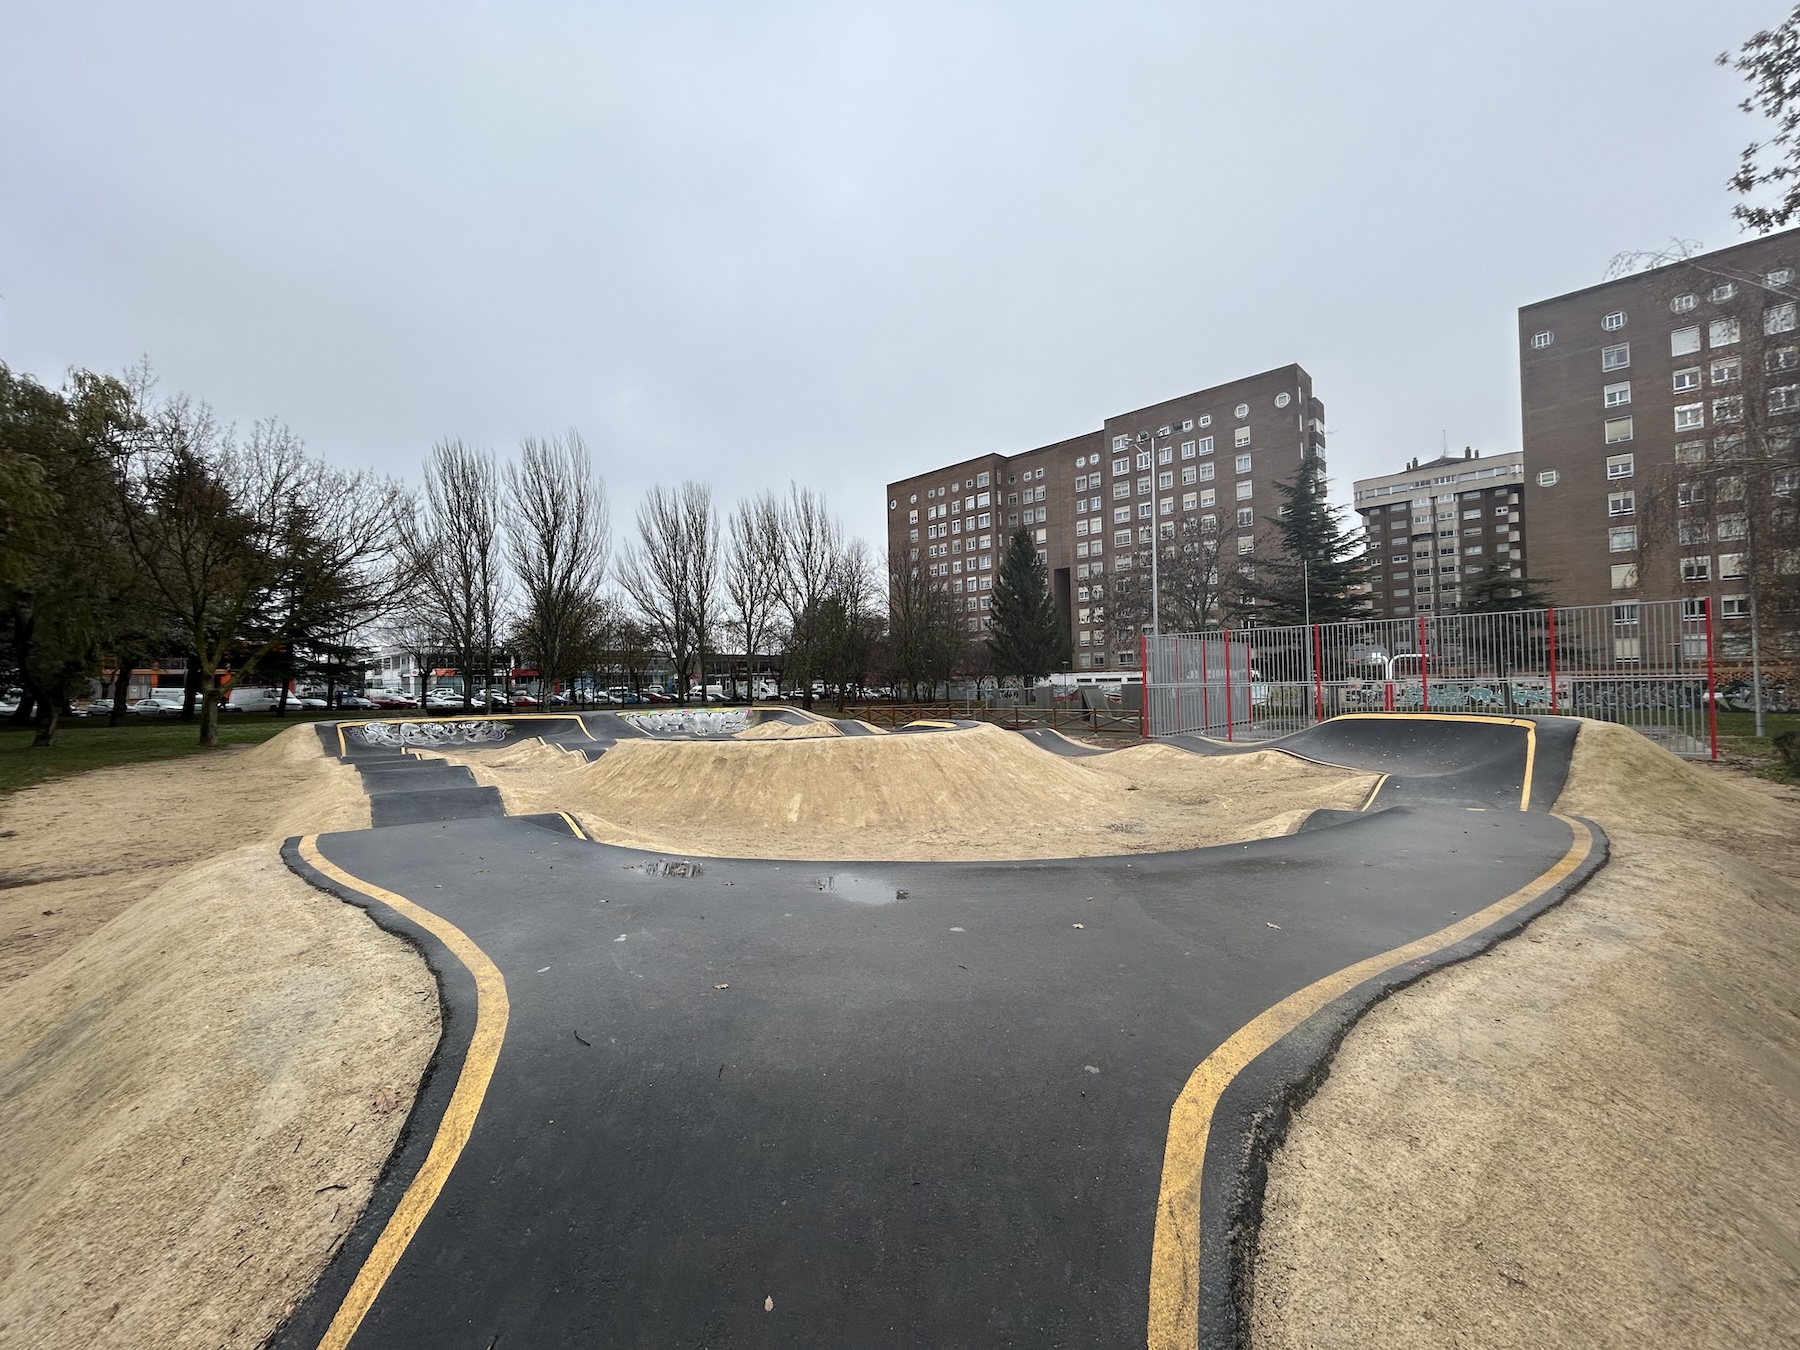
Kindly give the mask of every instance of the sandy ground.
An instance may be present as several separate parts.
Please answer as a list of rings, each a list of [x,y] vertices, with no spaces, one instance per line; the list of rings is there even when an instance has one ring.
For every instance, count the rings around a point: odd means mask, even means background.
[[[570,811],[593,838],[620,845],[701,855],[811,859],[946,860],[1092,856],[1198,847],[1289,832],[1314,808],[1357,808],[1376,780],[1370,775],[1315,766],[1274,751],[1206,759],[1167,746],[1143,745],[1083,761],[1056,756],[1011,732],[985,726],[931,735],[809,738],[772,743],[623,741],[594,762],[534,741],[495,751],[472,748],[443,754],[499,788],[510,813]]]
[[[273,840],[290,831],[367,824],[367,807],[353,775],[321,759],[308,729],[247,752],[91,774],[34,788],[3,803],[9,876],[64,876],[3,894],[57,892],[60,923],[48,935],[7,945],[12,982],[0,988],[0,1347],[248,1347],[258,1345],[315,1279],[362,1207],[388,1156],[438,1036],[436,985],[417,953],[351,907],[306,886],[283,867]],[[149,860],[149,879],[133,876],[134,857]]]
[[[1252,1292],[1255,1347],[1770,1347],[1800,1344],[1800,890],[1800,793],[1674,759],[1631,731],[1594,723],[1584,728],[1559,810],[1596,819],[1612,838],[1613,861],[1585,888],[1514,941],[1392,997],[1350,1033],[1321,1092],[1302,1110],[1271,1171]]]
[[[321,755],[315,731],[302,725],[256,747],[227,747],[209,755],[89,772],[0,797],[0,987],[43,965],[192,864],[244,843],[302,832],[366,828],[370,812],[354,769]]]

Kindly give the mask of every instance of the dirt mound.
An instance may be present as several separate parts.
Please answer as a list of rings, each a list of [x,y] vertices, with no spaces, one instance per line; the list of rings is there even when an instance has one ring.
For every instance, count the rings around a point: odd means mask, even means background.
[[[772,719],[759,722],[735,735],[736,740],[787,740],[843,736],[842,731],[832,722],[821,719],[796,723],[781,719]]]
[[[1670,826],[1681,828],[1698,824],[1728,831],[1750,829],[1783,835],[1793,827],[1793,810],[1747,781],[1677,757],[1626,726],[1589,720],[1583,724],[1558,808],[1608,820],[1612,826]]]
[[[595,839],[630,846],[724,856],[918,859],[1089,856],[1197,847],[1288,832],[1312,809],[1358,807],[1374,781],[1373,776],[1311,765],[1277,753],[1207,758],[1159,745],[1079,761],[1051,754],[1013,733],[982,725],[973,729],[924,734],[741,741],[626,741],[592,763],[533,762],[512,767],[484,750],[451,751],[445,757],[470,766],[479,781],[499,787],[511,813],[570,810]]]
[[[42,1348],[256,1346],[311,1284],[369,1197],[437,1041],[437,1003],[434,978],[410,946],[377,930],[362,912],[306,885],[285,868],[272,846],[250,846],[182,874],[42,968],[0,991],[0,1326],[0,1344]]]
[[[1611,861],[1581,891],[1492,953],[1433,975],[1377,1006],[1347,1037],[1318,1095],[1300,1110],[1270,1170],[1253,1284],[1254,1343],[1277,1350],[1474,1345],[1521,1350],[1622,1350],[1645,1345],[1728,1347],[1790,1344],[1800,1307],[1800,1021],[1794,1013],[1793,974],[1800,957],[1800,794],[1720,769],[1683,762],[1623,726],[1584,722],[1557,810],[1595,819],[1611,837]]]

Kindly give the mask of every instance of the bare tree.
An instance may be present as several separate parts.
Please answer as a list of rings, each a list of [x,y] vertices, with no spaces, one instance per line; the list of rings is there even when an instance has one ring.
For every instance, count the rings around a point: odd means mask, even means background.
[[[931,692],[960,665],[967,645],[963,620],[946,584],[930,576],[916,559],[903,552],[889,555],[887,670],[896,687],[905,683],[913,700],[918,700],[921,683]]]
[[[246,639],[290,566],[286,548],[296,536],[296,488],[308,469],[298,438],[274,422],[259,423],[242,445],[201,405],[179,396],[143,411],[139,430],[117,446],[116,503],[121,535],[195,665],[190,678],[200,698],[200,745],[216,746],[221,667]],[[150,393],[147,378],[133,391],[142,408]],[[272,639],[266,639],[249,660],[267,650]]]
[[[478,665],[491,688],[493,654],[502,601],[499,537],[499,486],[493,455],[453,439],[435,444],[426,461],[424,497],[419,509],[406,512],[400,522],[400,535],[411,595],[429,627],[440,634],[462,677],[463,709],[471,707]]]
[[[728,522],[724,584],[731,610],[730,627],[744,651],[749,699],[754,702],[757,658],[766,648],[773,631],[781,596],[783,553],[780,502],[767,491],[757,497],[740,503]]]
[[[609,511],[605,488],[578,433],[572,430],[565,437],[523,441],[519,464],[505,467],[507,550],[520,587],[519,637],[539,670],[545,698],[572,672],[576,655],[594,645],[597,599],[610,553]]]
[[[821,629],[822,605],[832,586],[841,553],[841,529],[828,513],[823,496],[791,483],[788,500],[783,504],[781,527],[784,544],[782,602],[789,626],[788,669],[797,671],[805,706],[811,708],[813,678],[821,663],[823,635]]]
[[[665,646],[675,663],[679,695],[685,701],[694,660],[705,655],[716,599],[719,541],[709,488],[689,480],[674,490],[654,485],[637,510],[638,539],[623,558],[618,579],[648,627]]]

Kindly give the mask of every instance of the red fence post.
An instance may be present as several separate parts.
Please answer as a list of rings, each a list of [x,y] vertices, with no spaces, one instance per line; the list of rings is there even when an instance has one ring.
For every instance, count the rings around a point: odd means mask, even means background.
[[[1550,713],[1554,716],[1557,712],[1558,701],[1557,678],[1557,651],[1555,617],[1555,609],[1552,605],[1547,611],[1547,633],[1550,686]]]
[[[1710,757],[1715,761],[1718,757],[1717,703],[1713,640],[1713,621],[1710,596],[1705,598],[1707,690],[1707,699],[1709,719]]]
[[[1225,688],[1227,702],[1226,717],[1226,738],[1228,742],[1233,740],[1233,729],[1235,714],[1231,677],[1231,632],[1228,628],[1224,630]]]
[[[1323,721],[1321,626],[1315,624],[1312,630],[1314,657],[1315,691],[1315,724]]]
[[[1151,694],[1150,674],[1147,658],[1147,634],[1140,634],[1140,668],[1142,693],[1141,702],[1141,735],[1143,739],[1149,739],[1149,706]]]
[[[1429,658],[1427,636],[1426,615],[1420,614],[1417,619],[1419,652],[1420,656],[1421,696],[1422,711],[1429,712],[1428,664]]]

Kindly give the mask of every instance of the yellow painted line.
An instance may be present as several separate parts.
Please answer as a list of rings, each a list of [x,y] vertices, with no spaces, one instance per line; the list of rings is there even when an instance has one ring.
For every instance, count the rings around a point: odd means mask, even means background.
[[[1365,812],[1373,805],[1381,789],[1389,779],[1390,775],[1383,773],[1377,779],[1370,789],[1358,810]]]
[[[1331,720],[1434,720],[1521,726],[1526,732],[1527,740],[1525,765],[1522,782],[1520,811],[1528,811],[1529,807],[1535,760],[1536,740],[1536,726],[1533,720],[1522,718],[1461,714],[1420,712],[1422,713],[1359,713],[1341,714]]]
[[[941,729],[956,729],[956,722],[943,720],[919,719],[905,724],[912,727],[925,727]]]
[[[558,813],[579,840],[590,840],[574,817],[567,812],[559,811]]]
[[[1153,1350],[1194,1350],[1199,1338],[1199,1264],[1201,1177],[1212,1117],[1223,1092],[1247,1065],[1323,1007],[1370,979],[1468,938],[1540,897],[1578,869],[1593,851],[1593,833],[1578,820],[1557,816],[1571,827],[1575,838],[1563,858],[1531,882],[1493,904],[1433,934],[1345,968],[1291,994],[1238,1030],[1196,1068],[1172,1107],[1154,1231],[1150,1285],[1148,1346]]]
[[[509,1020],[509,1002],[503,977],[489,957],[455,925],[402,896],[351,875],[326,859],[316,848],[317,834],[301,839],[298,853],[310,866],[333,881],[378,900],[434,934],[473,975],[477,991],[476,1024],[459,1076],[426,1158],[362,1266],[320,1343],[319,1350],[345,1350],[400,1258],[442,1190],[470,1136],[496,1064]]]
[[[573,720],[589,739],[596,739],[578,714],[541,714],[502,713],[498,714],[472,714],[467,718],[452,716],[449,720],[472,720],[477,717],[490,721],[495,717],[507,720]],[[434,721],[447,720],[442,718],[410,717],[390,717],[337,722],[336,726],[339,740],[341,756],[347,754],[344,731],[347,727],[363,727],[374,724],[395,724],[403,722]]]

